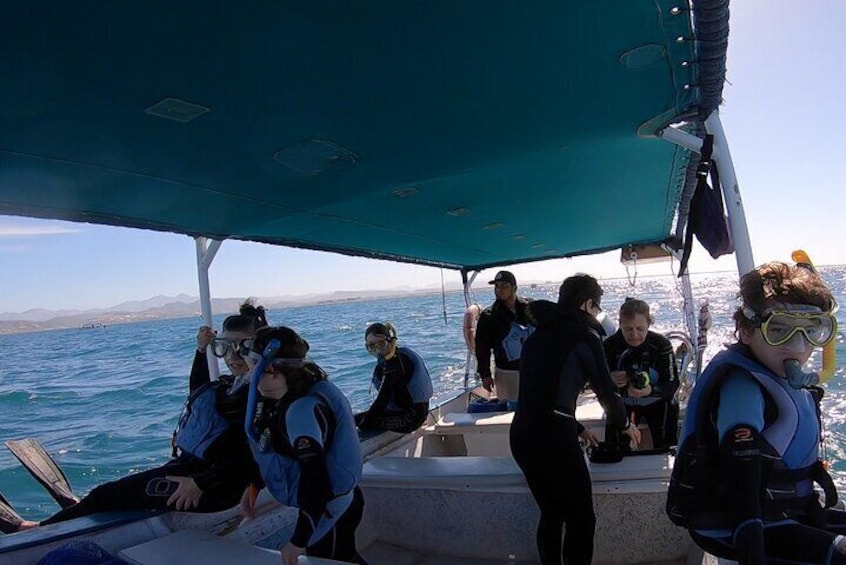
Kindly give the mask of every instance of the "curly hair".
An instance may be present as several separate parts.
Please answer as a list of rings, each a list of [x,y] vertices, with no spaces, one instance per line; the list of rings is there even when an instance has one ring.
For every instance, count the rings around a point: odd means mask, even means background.
[[[835,303],[831,292],[819,276],[807,267],[790,265],[782,262],[769,262],[758,267],[741,278],[738,296],[743,303],[733,314],[737,330],[753,330],[755,325],[743,312],[744,306],[757,313],[761,313],[780,304],[791,304],[815,306],[826,312],[832,311]]]

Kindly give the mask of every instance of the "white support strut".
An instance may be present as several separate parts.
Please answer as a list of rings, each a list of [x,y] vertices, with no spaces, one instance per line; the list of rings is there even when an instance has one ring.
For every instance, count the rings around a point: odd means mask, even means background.
[[[196,237],[195,239],[197,262],[199,294],[200,294],[200,303],[203,320],[205,325],[214,329],[213,314],[211,306],[210,287],[208,272],[211,264],[222,242],[217,240],[208,240],[204,237]],[[207,355],[210,379],[215,380],[219,377],[219,367],[217,362],[217,358],[213,355]]]
[[[714,136],[712,158],[718,167],[729,227],[735,251],[735,255],[739,277],[751,271],[755,266],[746,219],[735,171],[724,129],[719,118],[719,113],[716,109],[705,121],[706,131]],[[656,134],[663,139],[697,153],[701,151],[703,139],[672,126],[668,126]]]
[[[719,118],[719,111],[715,110],[705,121],[706,130],[714,136],[714,159],[718,166],[725,204],[734,247],[739,277],[753,270],[755,266],[747,223],[734,167],[723,126]]]

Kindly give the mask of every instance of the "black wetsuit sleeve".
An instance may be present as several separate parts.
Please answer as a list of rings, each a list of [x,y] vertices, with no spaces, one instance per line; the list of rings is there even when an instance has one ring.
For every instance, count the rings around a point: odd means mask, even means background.
[[[629,425],[625,404],[619,395],[611,378],[601,340],[598,335],[590,334],[583,342],[584,346],[577,346],[573,352],[578,355],[584,372],[588,377],[590,385],[605,412],[607,423],[620,429],[626,429]]]
[[[196,351],[193,362],[189,379],[189,391],[192,392],[211,381],[208,365],[207,356],[205,352]]]
[[[736,528],[734,533],[736,549],[741,557],[740,562],[744,564],[762,564],[767,563],[764,544],[760,500],[762,473],[760,454],[760,441],[758,433],[751,425],[739,424],[727,432],[720,445],[720,456],[723,476],[731,479],[727,481],[728,491],[726,500],[732,500],[733,517]]]
[[[475,353],[477,361],[477,370],[481,379],[492,377],[490,368],[491,352],[492,352],[491,335],[493,328],[493,320],[490,314],[483,311],[477,323],[475,342]]]
[[[650,396],[659,397],[667,401],[671,401],[675,394],[679,384],[677,376],[676,365],[672,345],[669,340],[658,334],[654,334],[653,345],[655,352],[655,360],[652,366],[658,373],[658,382],[653,386]]]
[[[333,496],[323,444],[332,418],[328,408],[321,404],[314,406],[314,415],[324,435],[320,439],[303,436],[291,439],[294,455],[300,465],[297,506],[300,513],[290,542],[297,547],[306,547],[320,519],[326,512],[326,505]]]

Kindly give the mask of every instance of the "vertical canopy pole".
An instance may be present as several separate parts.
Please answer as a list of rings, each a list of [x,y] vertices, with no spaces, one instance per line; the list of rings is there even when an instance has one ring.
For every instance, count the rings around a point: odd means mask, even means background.
[[[200,305],[204,324],[214,329],[213,316],[211,306],[209,277],[208,274],[209,268],[222,242],[215,240],[208,240],[204,237],[196,237],[195,240],[197,260],[198,278],[198,282],[200,297]],[[217,358],[213,355],[207,355],[210,376],[212,380],[216,380],[219,376],[219,367],[217,362]]]
[[[714,136],[714,153],[713,158],[718,167],[733,242],[739,275],[741,276],[753,270],[755,266],[746,219],[736,175],[726,137],[722,124],[719,118],[719,113],[716,109],[705,121],[706,130]]]
[[[470,306],[471,302],[470,295],[470,290],[475,279],[480,272],[481,271],[473,271],[468,278],[468,274],[466,270],[462,269],[461,273],[463,285],[463,290],[465,301],[465,306]]]
[[[695,337],[697,334],[698,328],[696,316],[696,310],[693,297],[689,273],[686,269],[681,278],[683,301],[683,312],[688,335],[691,337],[691,341],[695,343]]]
[[[470,290],[475,279],[480,271],[473,271],[469,278],[466,270],[461,268],[461,274],[463,285],[463,290],[465,302],[465,306],[468,307],[471,305]],[[466,389],[469,384],[469,377],[472,370],[475,374],[475,368],[473,365],[473,353],[468,347],[466,355],[464,381],[464,388]],[[465,322],[463,316],[462,321],[462,326]]]

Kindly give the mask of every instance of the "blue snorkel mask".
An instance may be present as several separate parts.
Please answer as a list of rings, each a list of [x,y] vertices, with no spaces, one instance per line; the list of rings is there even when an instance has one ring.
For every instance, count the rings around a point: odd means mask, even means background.
[[[281,348],[281,342],[277,339],[272,339],[266,346],[252,372],[248,397],[247,408],[245,422],[245,431],[249,438],[256,442],[260,442],[260,435],[256,429],[255,422],[257,416],[257,412],[259,396],[258,385],[262,375],[268,363],[272,361],[276,353]]]

